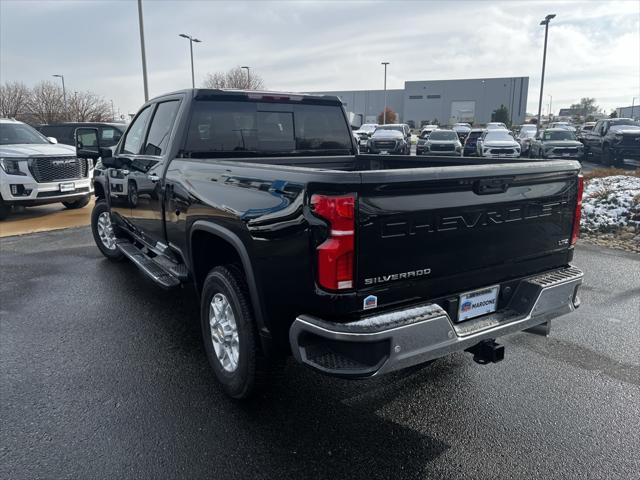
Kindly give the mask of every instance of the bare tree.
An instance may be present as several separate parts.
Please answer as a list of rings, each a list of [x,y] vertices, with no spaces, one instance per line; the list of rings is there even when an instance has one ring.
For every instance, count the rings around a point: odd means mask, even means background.
[[[88,92],[74,92],[68,99],[68,119],[77,122],[102,122],[110,120],[112,116],[110,104],[103,98],[93,93]]]
[[[260,90],[265,88],[263,80],[261,76],[253,71],[249,73],[245,70],[238,66],[224,72],[217,72],[208,74],[204,82],[205,88],[210,88],[219,89],[226,88],[233,89],[256,90]]]
[[[29,104],[29,111],[34,122],[43,123],[50,123],[67,120],[67,115],[64,108],[63,92],[61,87],[49,81],[43,81],[38,84],[32,89]]]
[[[28,109],[30,94],[28,87],[22,82],[8,82],[1,86],[0,87],[0,117],[16,118],[20,117],[26,113]]]

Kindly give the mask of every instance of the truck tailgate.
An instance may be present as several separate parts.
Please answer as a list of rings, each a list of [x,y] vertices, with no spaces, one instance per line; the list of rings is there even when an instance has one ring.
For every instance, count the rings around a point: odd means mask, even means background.
[[[356,288],[361,292],[398,289],[419,286],[420,296],[427,296],[473,288],[566,263],[571,253],[570,241],[575,213],[579,163],[566,161],[524,162],[519,164],[470,165],[394,171],[362,171],[362,186],[358,196]],[[457,277],[457,282],[447,281]]]

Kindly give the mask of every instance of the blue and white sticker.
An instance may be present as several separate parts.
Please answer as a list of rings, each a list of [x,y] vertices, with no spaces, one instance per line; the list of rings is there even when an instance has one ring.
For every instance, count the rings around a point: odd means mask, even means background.
[[[363,309],[365,310],[372,309],[377,307],[377,297],[373,295],[369,295],[364,299],[363,304]]]

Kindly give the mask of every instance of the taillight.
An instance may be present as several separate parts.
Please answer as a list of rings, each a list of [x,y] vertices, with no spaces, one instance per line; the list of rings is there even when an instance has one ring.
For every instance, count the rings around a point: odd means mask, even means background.
[[[584,180],[582,175],[578,175],[577,195],[575,212],[574,217],[574,221],[570,244],[575,245],[578,239],[580,230],[581,213],[582,205],[582,200],[584,185]]]
[[[355,211],[355,194],[338,195],[334,196],[316,194],[311,196],[311,203],[314,213],[329,222],[330,231],[329,238],[317,247],[318,265],[318,284],[327,290],[340,290],[353,288]]]

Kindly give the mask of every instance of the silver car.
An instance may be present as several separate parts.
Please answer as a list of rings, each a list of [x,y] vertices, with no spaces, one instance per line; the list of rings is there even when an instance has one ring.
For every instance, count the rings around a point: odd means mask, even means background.
[[[462,145],[456,132],[452,130],[439,129],[432,132],[429,136],[424,145],[424,153],[428,155],[438,155],[461,156],[462,152]]]

